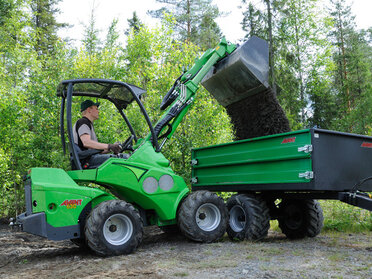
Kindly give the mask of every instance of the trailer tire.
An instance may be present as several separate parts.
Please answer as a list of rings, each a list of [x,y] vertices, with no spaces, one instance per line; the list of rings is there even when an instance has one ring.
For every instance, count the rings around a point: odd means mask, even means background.
[[[315,200],[310,199],[308,200],[283,200],[279,205],[280,215],[278,219],[279,226],[282,231],[288,238],[293,239],[298,239],[306,237],[314,237],[320,233],[323,226],[323,212],[319,202]]]
[[[177,216],[179,228],[183,235],[192,240],[199,242],[204,242],[208,243],[216,241],[223,237],[227,227],[228,215],[227,209],[223,200],[214,193],[207,191],[199,191],[192,193],[184,199],[178,211],[178,216]]]
[[[227,232],[230,238],[240,240],[247,239],[253,241],[260,240],[267,236],[270,225],[270,219],[269,210],[265,201],[261,197],[242,194],[234,195],[227,201],[227,207],[230,215],[227,230]]]
[[[128,254],[134,251],[142,241],[143,233],[143,222],[138,211],[130,204],[121,200],[110,200],[101,203],[91,211],[87,219],[84,231],[88,247],[101,256],[106,256]]]

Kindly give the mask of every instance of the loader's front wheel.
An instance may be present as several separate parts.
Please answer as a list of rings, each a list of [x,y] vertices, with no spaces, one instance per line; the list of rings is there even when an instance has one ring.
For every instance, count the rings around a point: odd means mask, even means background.
[[[298,239],[306,237],[314,237],[319,234],[323,226],[323,212],[321,207],[318,201],[310,199],[306,200],[283,200],[279,205],[280,213],[280,217],[278,218],[279,226],[284,234],[291,239]]]
[[[219,239],[224,235],[227,225],[228,214],[227,209],[222,198],[219,197],[214,193],[207,191],[196,191],[198,192],[191,193],[182,203],[178,212],[178,222],[180,230],[186,237],[194,241],[210,243]]]
[[[230,238],[233,239],[244,240],[242,239],[255,240],[259,240],[267,236],[270,225],[270,219],[269,210],[264,200],[257,196],[253,196],[241,194],[239,195],[234,195],[229,199],[227,203],[227,207],[229,211],[229,222],[227,232]]]
[[[103,202],[93,209],[87,219],[85,227],[85,234],[88,246],[99,255],[104,256],[128,254],[134,251],[138,246],[142,240],[143,234],[143,225],[142,220],[137,210],[130,204],[120,200],[111,200],[109,201]]]

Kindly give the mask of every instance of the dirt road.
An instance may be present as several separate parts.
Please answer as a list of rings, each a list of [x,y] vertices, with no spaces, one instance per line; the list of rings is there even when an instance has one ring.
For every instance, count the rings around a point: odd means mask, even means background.
[[[134,254],[108,258],[97,257],[87,251],[83,251],[69,241],[54,242],[35,236],[19,232],[11,232],[6,225],[1,225],[0,230],[0,278],[99,278],[195,278],[199,279],[210,278],[363,278],[372,278],[372,231],[366,234],[324,233],[315,238],[292,241],[286,239],[282,234],[270,231],[268,238],[261,242],[231,242],[226,236],[221,242],[210,244],[200,244],[191,242],[179,235],[167,235],[155,227],[145,228],[145,238],[138,250]]]

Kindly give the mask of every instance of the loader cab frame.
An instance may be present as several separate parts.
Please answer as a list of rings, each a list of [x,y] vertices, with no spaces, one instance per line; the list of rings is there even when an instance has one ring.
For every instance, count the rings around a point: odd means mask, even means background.
[[[65,122],[65,113],[66,115],[68,141],[68,147],[71,156],[70,160],[75,169],[82,170],[82,165],[79,158],[79,151],[74,143],[73,136],[72,109],[72,98],[76,96],[81,96],[99,99],[105,99],[113,103],[125,122],[135,142],[137,142],[138,139],[134,129],[126,115],[125,110],[130,103],[136,101],[150,129],[152,143],[155,149],[159,149],[158,141],[155,135],[154,128],[148,114],[141,101],[141,97],[146,91],[141,88],[131,84],[123,82],[106,79],[73,79],[61,81],[57,89],[57,96],[62,98],[60,114],[60,132],[63,151],[65,155],[66,153]]]

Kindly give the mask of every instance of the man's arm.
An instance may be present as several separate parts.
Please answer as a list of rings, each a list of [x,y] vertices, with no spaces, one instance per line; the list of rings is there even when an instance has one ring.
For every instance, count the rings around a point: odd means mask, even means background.
[[[91,140],[91,139],[89,134],[84,134],[80,136],[80,138],[85,148],[92,149],[104,150],[104,151],[108,152],[109,150],[108,144],[102,143],[95,141]]]
[[[110,150],[117,154],[121,151],[121,148],[119,144],[118,143],[112,144],[107,144],[98,142],[91,139],[89,134],[84,134],[80,136],[80,138],[85,148],[103,150],[102,154],[103,153],[107,153],[111,151]]]

